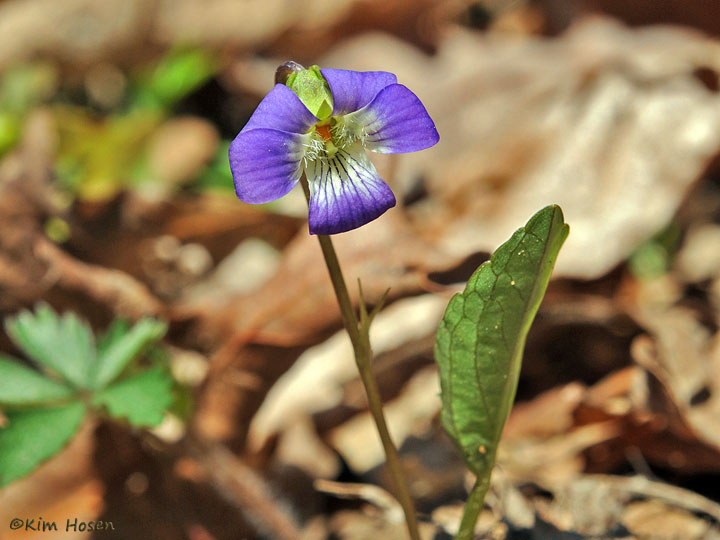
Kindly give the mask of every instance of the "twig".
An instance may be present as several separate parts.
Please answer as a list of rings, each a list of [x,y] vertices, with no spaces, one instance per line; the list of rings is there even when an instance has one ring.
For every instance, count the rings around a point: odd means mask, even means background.
[[[127,274],[118,270],[110,269],[81,262],[66,253],[45,238],[40,236],[35,240],[34,251],[37,257],[48,265],[48,278],[67,288],[83,291],[96,300],[111,307],[116,313],[136,318],[145,315],[159,315],[163,310],[163,304],[149,290],[146,286]]]

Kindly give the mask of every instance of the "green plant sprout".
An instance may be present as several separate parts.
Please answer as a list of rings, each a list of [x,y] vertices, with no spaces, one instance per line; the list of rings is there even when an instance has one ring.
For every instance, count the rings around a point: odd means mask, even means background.
[[[166,323],[150,318],[143,318],[130,328],[125,321],[116,320],[96,342],[89,325],[70,312],[60,316],[47,304],[39,304],[34,312],[24,311],[5,320],[7,334],[21,351],[39,368],[33,369],[15,358],[0,354],[0,406],[6,418],[6,426],[0,430],[0,487],[32,472],[37,466],[60,451],[79,428],[84,417],[90,412],[101,413],[105,411],[112,417],[126,421],[137,427],[157,426],[173,400],[172,379],[164,367],[159,364],[143,367],[132,362],[163,337],[167,329]]]
[[[376,380],[372,371],[373,354],[369,336],[370,324],[386,298],[382,297],[370,314],[360,289],[359,318],[350,298],[331,235],[351,231],[378,218],[397,203],[393,193],[368,158],[365,151],[393,154],[420,151],[434,146],[441,138],[422,102],[391,73],[324,69],[314,66],[307,69],[292,61],[278,67],[275,84],[229,147],[229,161],[236,193],[243,202],[261,204],[283,197],[299,182],[308,202],[309,233],[317,236],[366,394],[368,406],[384,450],[394,493],[405,515],[408,533],[412,540],[420,540],[416,513],[387,424]],[[457,540],[470,540],[487,491],[500,435],[514,400],[526,335],[545,292],[556,257],[569,231],[559,207],[550,205],[539,212],[474,273],[464,294],[452,298],[438,331],[435,351],[441,378],[444,426],[478,480],[468,500]]]

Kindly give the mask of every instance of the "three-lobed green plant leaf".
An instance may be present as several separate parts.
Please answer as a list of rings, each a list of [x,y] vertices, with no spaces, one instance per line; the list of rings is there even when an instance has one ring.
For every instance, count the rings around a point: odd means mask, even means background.
[[[25,311],[13,318],[6,319],[6,328],[13,342],[47,372],[37,371],[10,357],[0,355],[0,405],[12,407],[6,413],[8,426],[0,429],[0,486],[30,472],[42,462],[58,452],[78,428],[87,408],[79,395],[90,394],[94,406],[104,406],[112,416],[126,420],[139,427],[158,425],[173,399],[172,380],[167,371],[160,368],[150,368],[111,384],[146,347],[162,338],[167,329],[166,323],[149,318],[142,319],[130,329],[125,321],[115,321],[96,345],[92,330],[72,312],[59,316],[48,305],[40,304],[33,313]],[[19,409],[28,406],[43,406],[43,408]]]
[[[0,487],[31,472],[43,461],[57,453],[77,431],[86,412],[86,407],[82,402],[76,401],[60,406],[11,412],[7,412],[8,427],[0,429]]]
[[[94,404],[106,407],[109,413],[114,417],[127,419],[132,424],[139,427],[150,427],[158,425],[162,421],[164,412],[172,402],[173,397],[171,388],[172,382],[166,371],[161,368],[153,368],[119,381],[96,393],[93,400]]]
[[[74,390],[66,385],[45,376],[39,372],[24,365],[14,359],[0,354],[0,404],[11,405],[23,405],[43,403],[66,399],[73,395]]]
[[[526,336],[543,297],[558,253],[569,231],[559,206],[548,206],[537,213],[505,243],[471,277],[464,292],[453,297],[446,310],[436,336],[435,357],[439,367],[442,395],[442,423],[462,455],[469,469],[478,476],[488,475],[492,467],[502,430],[514,400]]]
[[[6,327],[8,334],[18,347],[40,366],[50,369],[76,388],[86,389],[91,387],[96,353],[93,333],[89,326],[72,312],[67,312],[60,318],[48,304],[40,304],[34,313],[25,310],[17,316],[6,320]]]

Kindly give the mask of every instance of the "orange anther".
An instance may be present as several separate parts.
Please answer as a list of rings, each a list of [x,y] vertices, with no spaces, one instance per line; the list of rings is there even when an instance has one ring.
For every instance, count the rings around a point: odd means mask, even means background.
[[[324,141],[328,142],[332,140],[330,125],[326,124],[324,125],[320,125],[316,126],[316,130],[320,135],[323,139]]]

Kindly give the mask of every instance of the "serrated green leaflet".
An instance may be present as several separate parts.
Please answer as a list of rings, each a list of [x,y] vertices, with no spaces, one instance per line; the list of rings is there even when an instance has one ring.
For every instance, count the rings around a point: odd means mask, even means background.
[[[121,333],[116,327],[112,327],[106,339],[104,339],[98,356],[97,371],[94,382],[94,388],[102,388],[120,374],[132,359],[138,355],[145,346],[160,339],[167,330],[167,325],[154,319],[146,318],[141,320],[125,333]]]
[[[119,381],[96,393],[93,400],[95,405],[105,406],[110,414],[115,417],[126,419],[134,425],[139,427],[154,426],[162,421],[164,411],[168,408],[173,398],[171,388],[172,382],[166,371],[160,368],[154,368]]]
[[[85,405],[80,402],[74,402],[63,406],[6,413],[9,426],[0,430],[0,485],[4,485],[29,473],[43,461],[57,453],[76,432],[85,413]]]
[[[88,325],[74,314],[69,312],[60,317],[47,304],[40,304],[34,314],[28,311],[23,311],[16,317],[5,320],[7,332],[16,345],[38,364],[55,372],[72,385],[78,388],[89,388],[91,383],[91,374],[95,359],[94,337]]]
[[[436,337],[435,357],[439,367],[442,392],[442,423],[460,451],[469,469],[479,476],[488,475],[491,470],[502,430],[514,400],[526,336],[543,297],[558,253],[569,232],[560,207],[548,206],[534,216],[492,255],[492,259],[480,266],[470,279],[464,292],[454,296],[447,308]]]
[[[9,405],[20,405],[35,404],[68,398],[73,394],[73,390],[60,382],[51,379],[11,358],[0,354],[0,404]]]
[[[123,318],[119,318],[114,320],[113,320],[104,333],[98,336],[96,340],[96,349],[98,358],[105,354],[106,350],[117,341],[121,339],[129,330],[130,326],[129,322]]]

